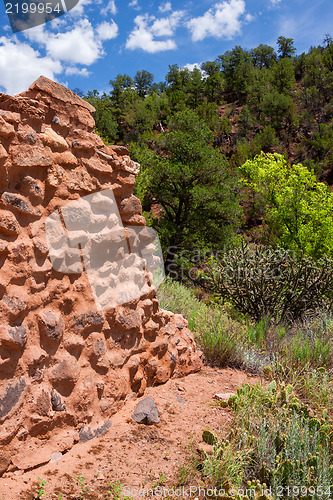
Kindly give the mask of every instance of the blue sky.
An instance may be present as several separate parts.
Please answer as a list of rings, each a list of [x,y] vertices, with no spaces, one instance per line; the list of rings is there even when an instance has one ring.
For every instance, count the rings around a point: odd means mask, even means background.
[[[294,39],[298,53],[308,50],[310,46],[321,44],[326,33],[333,35],[333,0],[202,0],[198,2],[190,0],[80,0],[77,6],[65,15],[46,24],[14,35],[11,31],[3,4],[0,5],[0,90],[13,95],[25,90],[41,73],[71,88],[79,88],[85,92],[89,90],[110,91],[109,81],[119,73],[134,76],[137,70],[144,69],[153,73],[156,81],[164,80],[169,65],[177,64],[181,67],[211,60],[237,45],[250,49],[262,43],[275,46],[278,36],[283,35]]]

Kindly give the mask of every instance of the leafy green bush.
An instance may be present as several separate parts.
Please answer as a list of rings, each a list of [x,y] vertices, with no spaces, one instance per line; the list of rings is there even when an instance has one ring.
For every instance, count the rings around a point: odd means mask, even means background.
[[[290,251],[279,248],[277,249],[257,247],[244,246],[230,251],[218,259],[210,259],[201,277],[206,287],[218,294],[225,300],[232,302],[239,311],[246,313],[257,320],[266,317],[278,320],[294,320],[301,317],[307,311],[319,309],[330,309],[333,296],[333,261],[326,257],[316,261],[306,256],[297,257]]]
[[[322,182],[318,182],[314,174],[300,164],[290,166],[282,155],[276,154],[262,154],[247,162],[240,168],[244,176],[243,185],[249,188],[254,195],[257,210],[262,213],[265,222],[266,240],[273,244],[294,250],[299,254],[304,253],[319,258],[325,254],[333,256],[333,195],[329,187]]]

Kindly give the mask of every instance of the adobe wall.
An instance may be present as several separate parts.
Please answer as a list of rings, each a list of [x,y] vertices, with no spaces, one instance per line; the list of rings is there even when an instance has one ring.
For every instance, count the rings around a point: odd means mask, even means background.
[[[126,396],[132,393],[141,396],[148,385],[165,383],[171,376],[181,376],[200,369],[201,361],[185,319],[160,309],[155,288],[147,273],[143,293],[126,303],[100,308],[95,299],[86,269],[72,266],[70,250],[58,256],[65,268],[51,261],[44,223],[49,216],[69,203],[97,193],[92,208],[88,208],[88,225],[107,218],[105,207],[108,203],[102,191],[112,190],[123,226],[145,232],[145,220],[142,215],[140,202],[132,193],[139,166],[130,159],[126,147],[106,146],[94,130],[93,107],[64,87],[41,76],[27,91],[14,97],[0,93],[0,446],[0,475],[7,470],[32,468],[50,460],[51,453],[68,451],[76,442],[85,441],[106,430],[112,425],[110,418],[121,406]],[[129,290],[134,276],[129,267],[119,270],[122,289]],[[84,232],[82,228],[73,235],[70,246],[73,252],[81,251],[78,243]],[[95,288],[107,288],[99,274]],[[94,212],[94,207],[102,206],[105,212]],[[120,261],[126,252],[123,248],[117,257]]]

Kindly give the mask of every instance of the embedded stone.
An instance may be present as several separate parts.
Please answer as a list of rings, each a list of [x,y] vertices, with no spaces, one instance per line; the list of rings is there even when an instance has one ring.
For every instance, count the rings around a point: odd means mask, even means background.
[[[36,147],[32,145],[24,145],[24,147],[20,146],[15,146],[11,148],[12,159],[14,164],[20,167],[48,167],[52,165],[52,156],[47,150]]]
[[[15,134],[15,130],[14,126],[8,123],[0,116],[0,136],[4,138],[4,139],[8,139],[14,135]]]
[[[85,342],[83,338],[82,340],[82,337],[78,335],[73,334],[63,342],[63,344],[64,348],[70,352],[76,351],[77,352],[81,352],[85,345]]]
[[[10,123],[16,123],[20,122],[21,118],[21,116],[19,113],[7,111],[8,110],[0,110],[0,116],[6,121]]]
[[[35,215],[35,211],[34,210],[28,201],[24,199],[24,197],[20,195],[8,192],[4,192],[1,198],[4,203],[8,206],[12,207],[12,208],[17,210],[18,212],[30,215]]]
[[[40,239],[36,238],[33,239],[33,240],[37,253],[41,254],[43,256],[47,255],[49,251],[46,245]]]
[[[54,389],[52,389],[51,394],[51,401],[52,409],[55,411],[59,412],[64,411],[66,410],[66,406],[61,397],[59,393]]]
[[[48,171],[47,182],[49,186],[53,187],[57,187],[63,183],[66,177],[66,174],[64,169],[58,165],[53,165]]]
[[[95,145],[93,143],[86,140],[73,140],[71,144],[72,149],[73,149],[76,151],[92,151],[95,149]]]
[[[9,250],[8,245],[7,243],[3,242],[0,241],[0,255],[8,254]]]
[[[24,301],[15,296],[5,295],[2,299],[2,303],[6,305],[9,310],[14,314],[18,314],[17,315],[26,310],[28,304]]]
[[[44,389],[43,389],[41,390],[40,390],[38,395],[38,389],[37,391],[36,406],[36,410],[37,414],[43,416],[47,416],[49,413],[51,409],[51,402],[49,392]]]
[[[155,379],[155,383],[160,384],[166,383],[169,379],[171,375],[171,371],[169,366],[167,365],[165,366],[159,366],[156,372]]]
[[[160,338],[154,342],[151,347],[151,351],[155,356],[155,354],[159,354],[160,355],[165,353],[168,349],[168,342],[166,339]]]
[[[61,166],[68,167],[72,167],[77,165],[78,161],[76,157],[69,151],[64,151],[66,152],[57,153],[53,153],[52,157],[53,159],[53,163]]]
[[[102,160],[95,157],[93,157],[89,159],[82,159],[82,162],[85,167],[94,172],[98,173],[102,173],[109,174],[113,172],[113,169],[111,165]]]
[[[125,157],[121,163],[120,164],[119,169],[123,170],[130,173],[134,175],[138,175],[140,172],[140,164],[131,160],[129,157]]]
[[[25,176],[22,180],[22,185],[21,183],[22,189],[20,191],[40,203],[43,199],[45,190],[44,185],[41,181],[35,179],[30,176]]]
[[[49,376],[51,381],[56,384],[59,383],[74,383],[78,380],[79,372],[79,366],[76,359],[68,354],[68,355],[63,357],[55,367],[50,370],[50,374]]]
[[[117,325],[122,328],[126,330],[128,330],[139,329],[141,325],[141,317],[140,312],[136,310],[128,312],[123,308],[122,307],[117,310],[115,320]]]
[[[108,149],[110,149],[114,152],[119,156],[129,155],[129,150],[125,146],[115,145],[110,145],[109,144]]]
[[[99,185],[97,179],[91,177],[86,171],[79,167],[78,169],[67,171],[65,175],[66,186],[67,186],[69,190],[78,191],[80,192],[85,191],[89,193],[95,190]]]
[[[0,398],[0,419],[8,415],[15,407],[19,402],[24,391],[26,387],[26,382],[24,378],[14,379],[9,382],[6,386],[3,394]]]
[[[120,214],[142,214],[142,208],[140,200],[135,196],[131,195],[133,196],[123,198],[119,204],[119,208]]]
[[[56,462],[60,460],[63,456],[64,455],[60,452],[55,452],[57,453],[52,453],[50,457],[50,463]]]
[[[0,457],[0,475],[1,475],[7,470],[11,463],[11,457],[8,455],[3,455],[3,453]]]
[[[188,326],[188,321],[180,314],[175,314],[173,317],[173,321],[174,321],[177,327],[177,328],[181,329],[189,327]]]
[[[99,150],[95,150],[97,151],[95,152],[107,161],[112,164],[114,163],[114,159],[113,155],[108,154],[103,151]]]
[[[4,145],[0,144],[0,160],[5,160],[8,156],[8,154],[6,150],[3,146]]]
[[[48,146],[53,150],[62,151],[64,151],[68,149],[68,145],[66,141],[62,136],[58,134],[50,127],[46,127],[44,131],[40,136],[41,139],[44,144]]]
[[[88,327],[95,326],[102,326],[104,322],[104,318],[103,314],[95,312],[91,313],[85,313],[73,318],[73,323],[76,328],[80,330],[82,330]]]
[[[38,137],[34,130],[33,129],[20,131],[19,130],[18,135],[21,141],[25,142],[31,145],[34,145],[38,143]]]
[[[126,361],[126,357],[127,357],[125,353],[118,350],[113,349],[109,354],[108,358],[111,366],[115,368],[120,368],[124,365]]]
[[[27,243],[21,243],[14,245],[11,246],[11,250],[10,255],[12,259],[15,263],[23,262],[28,260],[30,256],[30,253],[31,245],[29,240]]]
[[[25,326],[23,325],[19,325],[21,326],[13,326],[8,328],[7,336],[1,340],[10,347],[17,348],[21,348],[26,344],[27,338],[27,330]]]
[[[60,313],[58,313],[52,310],[45,310],[40,312],[38,316],[40,327],[42,332],[51,340],[56,341],[60,341],[63,335],[64,331],[64,322]]]
[[[12,212],[0,210],[0,232],[6,235],[11,236],[18,235],[20,226],[19,225],[17,220],[15,216]]]
[[[96,357],[100,357],[102,355],[106,352],[106,348],[103,339],[96,339],[93,344],[93,347],[94,353]]]

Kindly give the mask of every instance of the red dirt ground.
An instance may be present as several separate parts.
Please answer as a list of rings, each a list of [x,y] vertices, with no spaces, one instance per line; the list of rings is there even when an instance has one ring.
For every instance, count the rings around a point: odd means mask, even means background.
[[[5,474],[0,480],[0,500],[32,499],[36,498],[72,500],[82,498],[108,499],[114,497],[106,492],[110,489],[109,483],[118,483],[136,489],[141,486],[151,487],[152,484],[176,485],[179,478],[179,469],[189,455],[189,446],[197,447],[202,441],[202,431],[208,428],[220,436],[233,419],[230,411],[213,404],[215,393],[233,393],[243,382],[256,383],[259,379],[243,372],[231,369],[219,369],[204,366],[201,372],[190,375],[182,379],[173,379],[161,386],[148,388],[143,397],[151,396],[158,406],[160,423],[152,426],[139,425],[130,418],[138,401],[134,396],[128,397],[123,408],[112,419],[111,429],[104,435],[86,443],[77,445],[58,460],[28,472],[23,473],[19,471]],[[46,480],[44,497],[37,497],[37,479]],[[87,492],[82,492],[73,477],[81,475],[84,479],[84,486]]]

